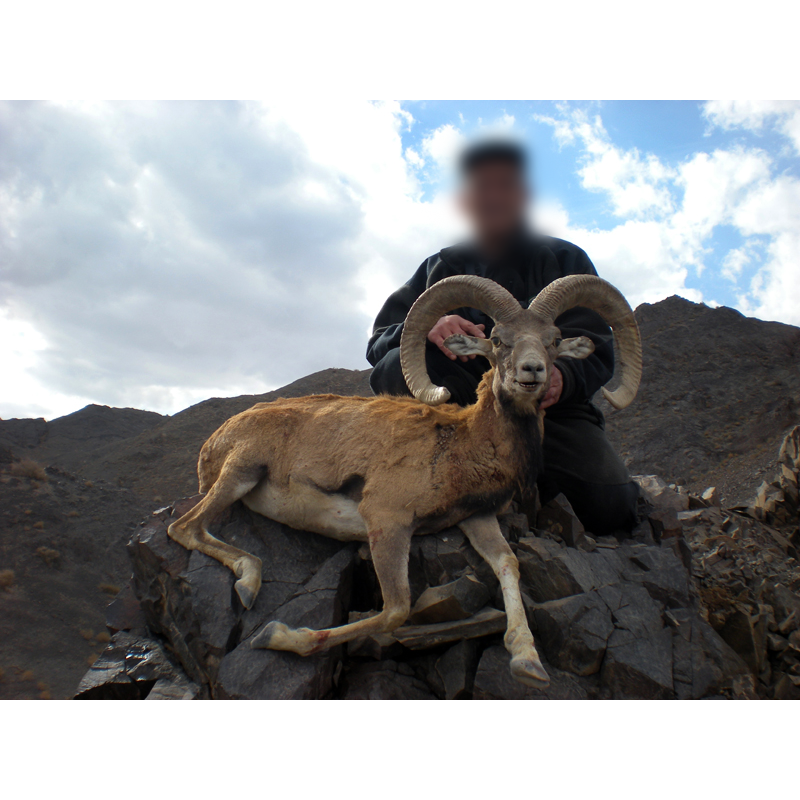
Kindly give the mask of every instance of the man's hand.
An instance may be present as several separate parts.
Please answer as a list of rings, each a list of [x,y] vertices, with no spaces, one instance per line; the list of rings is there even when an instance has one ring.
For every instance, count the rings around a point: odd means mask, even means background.
[[[563,388],[563,377],[558,367],[554,365],[552,370],[549,388],[543,397],[540,403],[540,409],[543,410],[557,403],[560,398]]]
[[[428,339],[440,349],[451,360],[459,359],[463,362],[474,359],[475,355],[465,356],[457,356],[444,346],[445,339],[454,334],[464,334],[478,338],[485,338],[484,324],[477,325],[457,315],[448,315],[440,318],[428,335]]]

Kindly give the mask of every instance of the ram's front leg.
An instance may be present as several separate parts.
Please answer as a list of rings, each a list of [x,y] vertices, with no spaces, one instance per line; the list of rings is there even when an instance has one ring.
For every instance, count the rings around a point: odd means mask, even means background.
[[[459,526],[475,549],[494,571],[500,583],[507,617],[507,630],[504,641],[507,649],[511,655],[511,672],[516,679],[524,684],[538,688],[546,687],[550,681],[536,651],[521,596],[519,585],[519,569],[517,559],[504,538],[495,514],[474,516],[461,522]]]

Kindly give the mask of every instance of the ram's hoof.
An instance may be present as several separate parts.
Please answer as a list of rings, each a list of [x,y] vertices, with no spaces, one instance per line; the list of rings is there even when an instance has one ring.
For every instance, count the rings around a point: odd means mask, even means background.
[[[550,684],[550,680],[538,656],[517,656],[511,659],[510,667],[512,675],[516,680],[527,686],[540,689],[546,688]]]
[[[244,579],[240,579],[235,582],[234,587],[243,606],[247,609],[252,608],[258,593],[258,588],[254,589],[252,588],[251,581],[245,581]]]
[[[286,625],[278,621],[273,621],[265,625],[259,633],[255,636],[251,642],[251,648],[256,649],[284,649],[279,646],[291,630]]]

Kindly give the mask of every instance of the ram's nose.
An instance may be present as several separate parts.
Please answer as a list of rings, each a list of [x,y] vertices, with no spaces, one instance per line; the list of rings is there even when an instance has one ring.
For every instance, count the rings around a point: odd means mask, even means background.
[[[544,382],[546,378],[546,366],[543,360],[534,358],[528,358],[517,366],[517,380],[521,383],[533,383]]]

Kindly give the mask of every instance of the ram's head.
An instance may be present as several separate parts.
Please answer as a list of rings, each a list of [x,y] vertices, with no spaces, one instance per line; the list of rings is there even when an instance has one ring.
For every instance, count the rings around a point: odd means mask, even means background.
[[[593,352],[594,344],[587,337],[563,338],[554,321],[566,310],[580,305],[596,311],[612,329],[617,343],[617,366],[619,385],[615,391],[602,390],[607,400],[617,408],[624,408],[632,401],[637,391],[641,375],[641,346],[638,328],[632,310],[620,292],[609,283],[595,276],[580,275],[561,278],[550,284],[525,308],[505,289],[489,279],[473,276],[453,276],[434,284],[414,304],[405,323],[401,345],[401,360],[407,384],[414,395],[427,404],[435,405],[449,401],[449,390],[431,383],[425,364],[425,344],[429,331],[443,314],[462,307],[477,308],[496,322],[489,338],[484,339],[458,334],[448,338],[444,344],[458,356],[480,355],[486,357],[495,368],[493,390],[499,400],[511,402],[518,413],[535,413],[551,379],[553,364],[557,358],[585,358]]]

